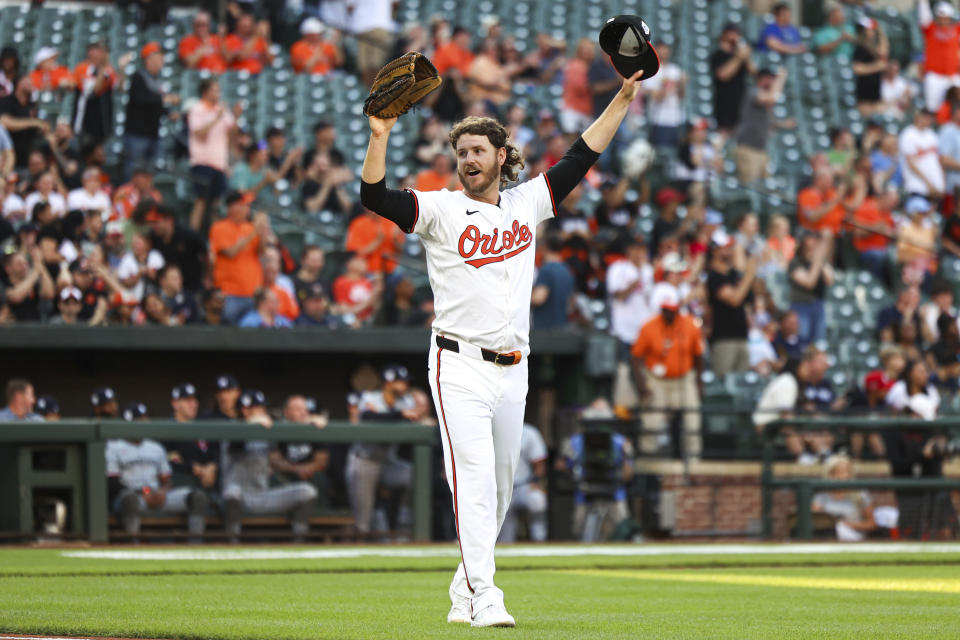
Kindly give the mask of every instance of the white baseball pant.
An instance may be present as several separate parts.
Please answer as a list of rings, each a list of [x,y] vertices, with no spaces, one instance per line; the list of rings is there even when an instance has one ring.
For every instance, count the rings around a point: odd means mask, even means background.
[[[528,372],[526,355],[517,365],[503,366],[437,347],[432,338],[428,367],[429,381],[439,417],[446,474],[451,491],[461,560],[450,586],[450,594],[471,598],[473,610],[478,611],[491,605],[503,605],[503,592],[494,585],[495,564],[494,548],[511,499],[515,467],[519,460],[524,413],[528,384]]]

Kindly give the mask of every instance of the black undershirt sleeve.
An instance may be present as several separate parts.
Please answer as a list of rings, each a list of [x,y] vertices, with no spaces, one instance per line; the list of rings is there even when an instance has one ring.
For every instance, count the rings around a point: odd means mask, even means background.
[[[546,171],[546,177],[553,196],[554,202],[558,204],[568,195],[585,176],[591,167],[599,158],[600,154],[592,150],[585,142],[582,137],[578,137],[565,154],[556,164]]]
[[[385,177],[375,184],[371,184],[361,181],[361,191],[360,196],[361,202],[366,208],[398,225],[405,233],[412,233],[416,218],[416,205],[415,196],[408,191],[386,189]]]

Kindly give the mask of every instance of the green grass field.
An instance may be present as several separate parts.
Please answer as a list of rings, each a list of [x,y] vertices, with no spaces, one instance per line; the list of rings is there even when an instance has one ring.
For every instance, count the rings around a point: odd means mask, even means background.
[[[0,549],[0,633],[162,638],[261,639],[459,638],[496,635],[514,638],[830,638],[960,638],[960,545],[841,546],[744,546],[638,545],[630,547],[508,547],[501,550],[497,580],[518,623],[516,630],[483,629],[446,625],[447,585],[457,560],[455,547],[201,547],[69,549]]]

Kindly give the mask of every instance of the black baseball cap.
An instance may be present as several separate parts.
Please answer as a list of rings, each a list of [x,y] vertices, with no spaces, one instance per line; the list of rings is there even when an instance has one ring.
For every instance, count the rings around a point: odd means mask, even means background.
[[[319,282],[315,282],[305,287],[304,300],[322,298],[326,297],[323,285]]]
[[[382,376],[385,382],[402,381],[409,381],[409,372],[405,366],[394,364],[392,365],[387,365],[382,372]]]
[[[239,201],[244,200],[248,203],[254,200],[253,196],[247,192],[236,190],[232,190],[226,195],[225,202],[227,206],[229,206]]]
[[[197,394],[196,387],[190,383],[183,383],[174,387],[171,392],[171,398],[175,400],[193,397],[196,398]]]
[[[265,396],[262,391],[256,390],[245,390],[239,400],[240,407],[248,408],[258,406],[266,406],[266,401]]]
[[[116,395],[113,389],[109,387],[102,387],[95,390],[91,395],[90,399],[93,407],[98,407],[112,401],[116,401]]]
[[[626,78],[632,77],[637,71],[644,70],[643,79],[648,79],[658,72],[660,65],[658,56],[650,41],[650,29],[643,19],[635,15],[625,14],[612,17],[606,22],[599,35],[599,43],[604,52],[609,55],[617,71]]]
[[[142,418],[149,417],[147,408],[144,403],[131,403],[122,411],[122,418],[126,421],[130,422]]]
[[[240,385],[236,378],[229,374],[222,374],[217,377],[216,384],[217,391],[222,391],[232,389],[239,389]]]
[[[53,396],[47,395],[43,395],[36,400],[35,407],[35,412],[44,415],[52,413],[57,414],[61,413],[58,401]]]
[[[766,67],[759,70],[756,75],[758,79],[762,77],[776,77],[776,72],[769,68],[770,67]]]

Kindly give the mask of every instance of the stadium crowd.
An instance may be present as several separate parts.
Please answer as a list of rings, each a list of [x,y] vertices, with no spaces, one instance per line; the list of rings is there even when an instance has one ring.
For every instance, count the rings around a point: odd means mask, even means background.
[[[954,299],[960,242],[960,25],[953,4],[920,0],[915,9],[925,48],[895,59],[881,24],[858,6],[828,6],[824,24],[809,34],[796,26],[789,4],[775,4],[757,40],[749,43],[735,22],[725,26],[710,58],[714,104],[712,120],[686,113],[689,71],[673,61],[677,42],[657,42],[661,71],[646,83],[615,143],[542,231],[532,311],[534,329],[596,326],[592,303],[600,302],[621,352],[612,401],[614,411],[664,409],[644,414],[645,430],[665,431],[672,410],[699,408],[707,382],[754,372],[765,382],[754,421],[758,427],[783,414],[849,409],[893,411],[931,420],[957,391],[960,378],[960,326]],[[616,91],[621,80],[593,40],[562,42],[544,31],[525,47],[491,15],[469,29],[437,16],[427,24],[393,25],[389,2],[370,2],[359,12],[351,1],[304,14],[296,41],[275,39],[276,15],[231,1],[224,25],[201,10],[176,48],[177,68],[206,71],[195,96],[167,94],[158,79],[166,60],[159,42],[117,57],[97,40],[74,70],[59,64],[57,48],[42,46],[27,63],[13,46],[0,52],[0,130],[3,260],[0,323],[119,325],[231,325],[262,328],[313,327],[428,326],[433,316],[429,295],[416,286],[417,269],[402,258],[406,240],[398,228],[358,205],[349,149],[329,121],[316,122],[313,140],[292,140],[284,129],[242,130],[243,100],[229,105],[220,94],[221,73],[259,74],[279,57],[298,74],[355,74],[367,83],[391,54],[417,49],[432,59],[445,83],[427,102],[401,185],[425,190],[460,187],[446,135],[449,124],[466,115],[493,115],[504,121],[526,158],[523,180],[549,168]],[[713,206],[712,189],[726,174],[744,191],[763,189],[776,132],[798,125],[775,109],[792,79],[785,66],[765,63],[811,53],[852,70],[863,131],[838,126],[829,131],[830,148],[809,156],[793,202],[772,216],[750,211],[728,216]],[[872,370],[837,387],[832,376],[836,327],[827,312],[830,293],[853,272],[860,272],[891,301],[867,321]],[[278,213],[275,189],[281,181],[298,193],[300,210],[329,212],[348,223],[343,245],[347,257],[329,265],[329,251],[311,244],[293,256],[273,230]],[[168,203],[153,185],[161,122],[184,127],[193,203]],[[824,434],[785,434],[789,452],[804,461],[823,460],[837,448]],[[73,117],[50,122],[36,118],[35,91],[76,95]],[[113,92],[127,94],[122,166],[106,167],[104,145],[114,135]],[[687,455],[700,456],[700,415],[692,410],[683,419]],[[878,438],[851,441],[851,455],[885,456],[889,447]],[[542,87],[555,89],[557,104],[532,101]],[[648,454],[663,444],[656,432],[640,442]],[[667,178],[653,181],[650,170],[654,155]]]

